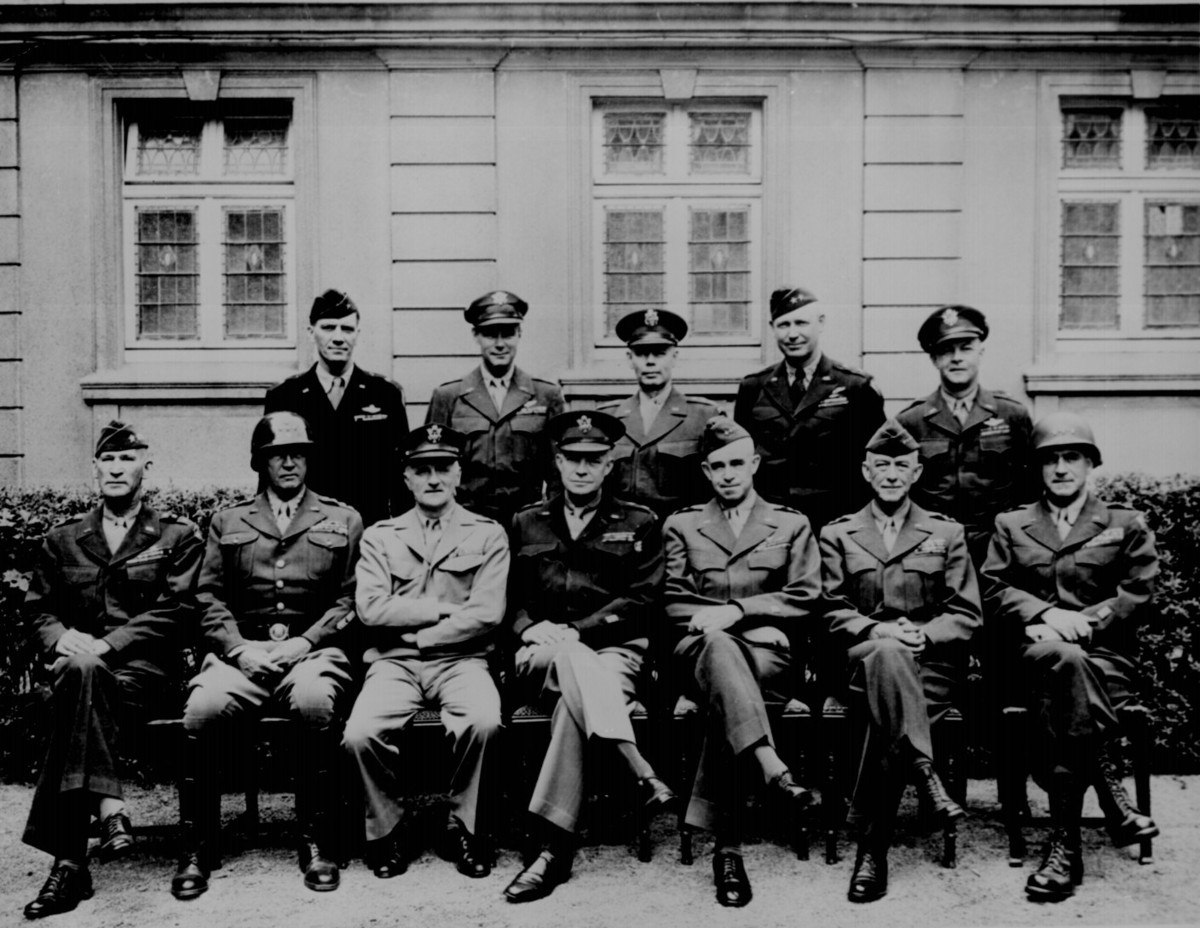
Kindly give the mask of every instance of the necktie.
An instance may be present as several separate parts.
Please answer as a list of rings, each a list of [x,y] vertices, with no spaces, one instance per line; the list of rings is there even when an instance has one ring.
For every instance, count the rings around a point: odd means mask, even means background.
[[[489,381],[488,386],[489,395],[492,399],[498,413],[502,411],[507,391],[506,386],[501,382],[493,379]]]
[[[334,377],[328,395],[329,401],[334,409],[337,409],[344,394],[344,377]]]
[[[806,391],[806,387],[804,371],[802,369],[795,372],[795,376],[789,388],[789,396],[793,409],[799,406]]]
[[[892,517],[885,521],[882,534],[885,546],[889,554],[891,553],[897,540],[899,528],[896,517]]]
[[[641,411],[642,415],[643,430],[645,434],[649,435],[660,408],[658,405],[651,403],[643,403]]]
[[[426,521],[426,529],[425,534],[427,551],[433,553],[436,549],[441,533],[441,525],[439,519],[431,519]]]
[[[291,521],[293,513],[293,507],[291,502],[280,502],[275,510],[276,523],[281,536],[285,533],[287,528]]]
[[[1070,533],[1072,526],[1068,509],[1059,509],[1057,515],[1056,525],[1060,540],[1065,540]]]
[[[732,531],[735,537],[740,536],[740,532],[744,527],[746,519],[746,514],[742,511],[740,507],[735,507],[725,511]]]
[[[955,417],[961,425],[965,426],[967,420],[970,412],[970,408],[966,401],[960,399],[955,401],[953,413]]]

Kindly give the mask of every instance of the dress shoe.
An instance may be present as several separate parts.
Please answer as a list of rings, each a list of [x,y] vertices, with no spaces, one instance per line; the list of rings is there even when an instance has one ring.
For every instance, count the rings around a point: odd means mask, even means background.
[[[404,848],[404,843],[399,836],[394,834],[387,838],[372,842],[373,848],[369,846],[364,856],[365,861],[377,878],[388,879],[405,873],[408,868],[408,855]]]
[[[25,906],[24,911],[26,919],[35,919],[62,913],[74,910],[80,901],[91,898],[93,894],[93,888],[89,870],[81,863],[63,860],[54,864],[49,875],[37,897]]]
[[[504,891],[505,898],[512,903],[520,903],[534,901],[549,895],[555,887],[569,878],[571,870],[572,855],[568,853],[558,853],[547,848],[542,850],[534,860],[519,873]]]
[[[927,802],[939,823],[946,824],[965,816],[965,811],[948,793],[929,760],[921,760],[914,765],[916,773],[916,783],[922,799]]]
[[[304,884],[308,889],[318,892],[327,892],[337,890],[340,884],[340,874],[338,864],[322,853],[319,843],[311,839],[305,839],[299,848],[299,865],[304,874]]]
[[[638,780],[639,795],[642,801],[644,812],[647,816],[651,816],[667,808],[676,801],[676,794],[657,776],[651,775]]]
[[[97,853],[100,859],[106,861],[114,860],[127,855],[132,849],[134,842],[130,820],[127,814],[123,812],[116,812],[103,819],[100,824],[101,834],[101,841]]]
[[[859,903],[869,903],[882,897],[887,894],[888,868],[886,851],[873,850],[859,846],[847,896],[849,901]]]
[[[752,897],[751,885],[743,865],[741,854],[722,851],[713,854],[713,870],[717,901],[723,906],[732,907],[741,907],[747,905]]]
[[[796,783],[790,771],[786,769],[769,780],[767,785],[770,793],[775,796],[798,808],[807,807],[812,801],[812,794],[810,790]]]
[[[1073,895],[1076,886],[1082,882],[1083,875],[1082,856],[1077,841],[1073,847],[1064,830],[1057,828],[1045,846],[1040,866],[1027,880],[1025,891],[1031,902],[1058,902]]]
[[[454,862],[459,872],[471,878],[484,878],[491,874],[491,864],[484,841],[474,836],[456,819],[448,825],[441,843],[440,853],[443,858]]]
[[[197,852],[191,851],[183,854],[179,860],[176,872],[171,881],[171,892],[174,897],[184,901],[196,898],[208,890],[209,870],[203,865],[201,855]]]

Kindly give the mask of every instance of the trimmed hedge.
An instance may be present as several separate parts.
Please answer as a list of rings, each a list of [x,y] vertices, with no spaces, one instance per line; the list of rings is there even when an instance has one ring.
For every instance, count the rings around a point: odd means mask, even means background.
[[[1200,771],[1200,638],[1196,623],[1200,609],[1200,477],[1149,478],[1141,475],[1118,475],[1097,480],[1100,496],[1141,510],[1156,533],[1162,565],[1157,603],[1158,615],[1145,623],[1140,636],[1138,657],[1143,671],[1136,688],[1156,720],[1154,771],[1160,773],[1194,773]],[[48,690],[30,642],[21,606],[41,538],[54,523],[95,506],[96,495],[91,490],[19,489],[0,487],[0,780],[30,780],[40,760],[41,739],[36,729]],[[248,495],[249,489],[214,488],[200,491],[154,490],[147,495],[152,505],[190,517],[205,531],[212,512]]]

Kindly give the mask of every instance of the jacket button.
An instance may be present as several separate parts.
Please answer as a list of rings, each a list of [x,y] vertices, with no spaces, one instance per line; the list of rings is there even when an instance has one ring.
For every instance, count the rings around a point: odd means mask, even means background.
[[[283,588],[285,582],[281,579],[277,579],[275,584],[277,588]]]
[[[278,612],[279,611],[283,611],[285,608],[285,604],[282,602],[277,602],[276,607]]]
[[[275,566],[278,568],[283,568],[286,562],[282,559],[278,559]]]

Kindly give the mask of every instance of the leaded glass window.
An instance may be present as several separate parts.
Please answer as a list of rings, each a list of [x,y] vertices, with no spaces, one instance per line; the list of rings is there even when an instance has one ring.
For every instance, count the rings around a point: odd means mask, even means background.
[[[622,208],[605,210],[605,255],[604,262],[606,327],[611,331],[622,316],[633,309],[663,308],[665,300],[665,263],[664,212],[660,209],[635,210]]]
[[[1146,109],[1147,133],[1146,145],[1148,166],[1152,169],[1200,168],[1200,102],[1193,100],[1188,103],[1166,107],[1153,107]]]
[[[139,337],[147,339],[188,340],[197,339],[198,277],[196,214],[195,210],[146,208],[136,210],[136,311]]]
[[[139,134],[136,156],[137,173],[143,176],[182,177],[195,175],[199,172],[202,123],[196,120],[172,120],[143,125]]]
[[[610,173],[663,174],[663,152],[665,141],[666,114],[659,112],[616,112],[604,114],[604,168]]]
[[[747,330],[750,310],[750,269],[749,210],[744,208],[732,209],[694,209],[690,211],[689,260],[689,305],[691,310],[693,330],[696,334],[714,334],[739,333]]]
[[[284,268],[284,213],[282,208],[246,209],[226,208],[225,212],[225,335],[231,338],[286,338],[286,282]]]
[[[224,124],[224,168],[228,175],[277,175],[283,173],[286,167],[287,145],[287,120],[249,117],[228,118]]]
[[[1149,202],[1145,206],[1145,323],[1147,327],[1200,327],[1200,203]]]
[[[1110,202],[1069,202],[1063,204],[1062,233],[1062,289],[1061,326],[1065,329],[1117,328],[1119,320],[1119,204]]]
[[[751,113],[745,112],[717,112],[690,112],[690,143],[689,147],[691,170],[697,173],[748,173],[749,169]]]
[[[1069,110],[1063,113],[1064,127],[1064,166],[1069,168],[1096,167],[1115,168],[1120,166],[1122,111],[1118,108],[1104,108],[1084,110]]]

